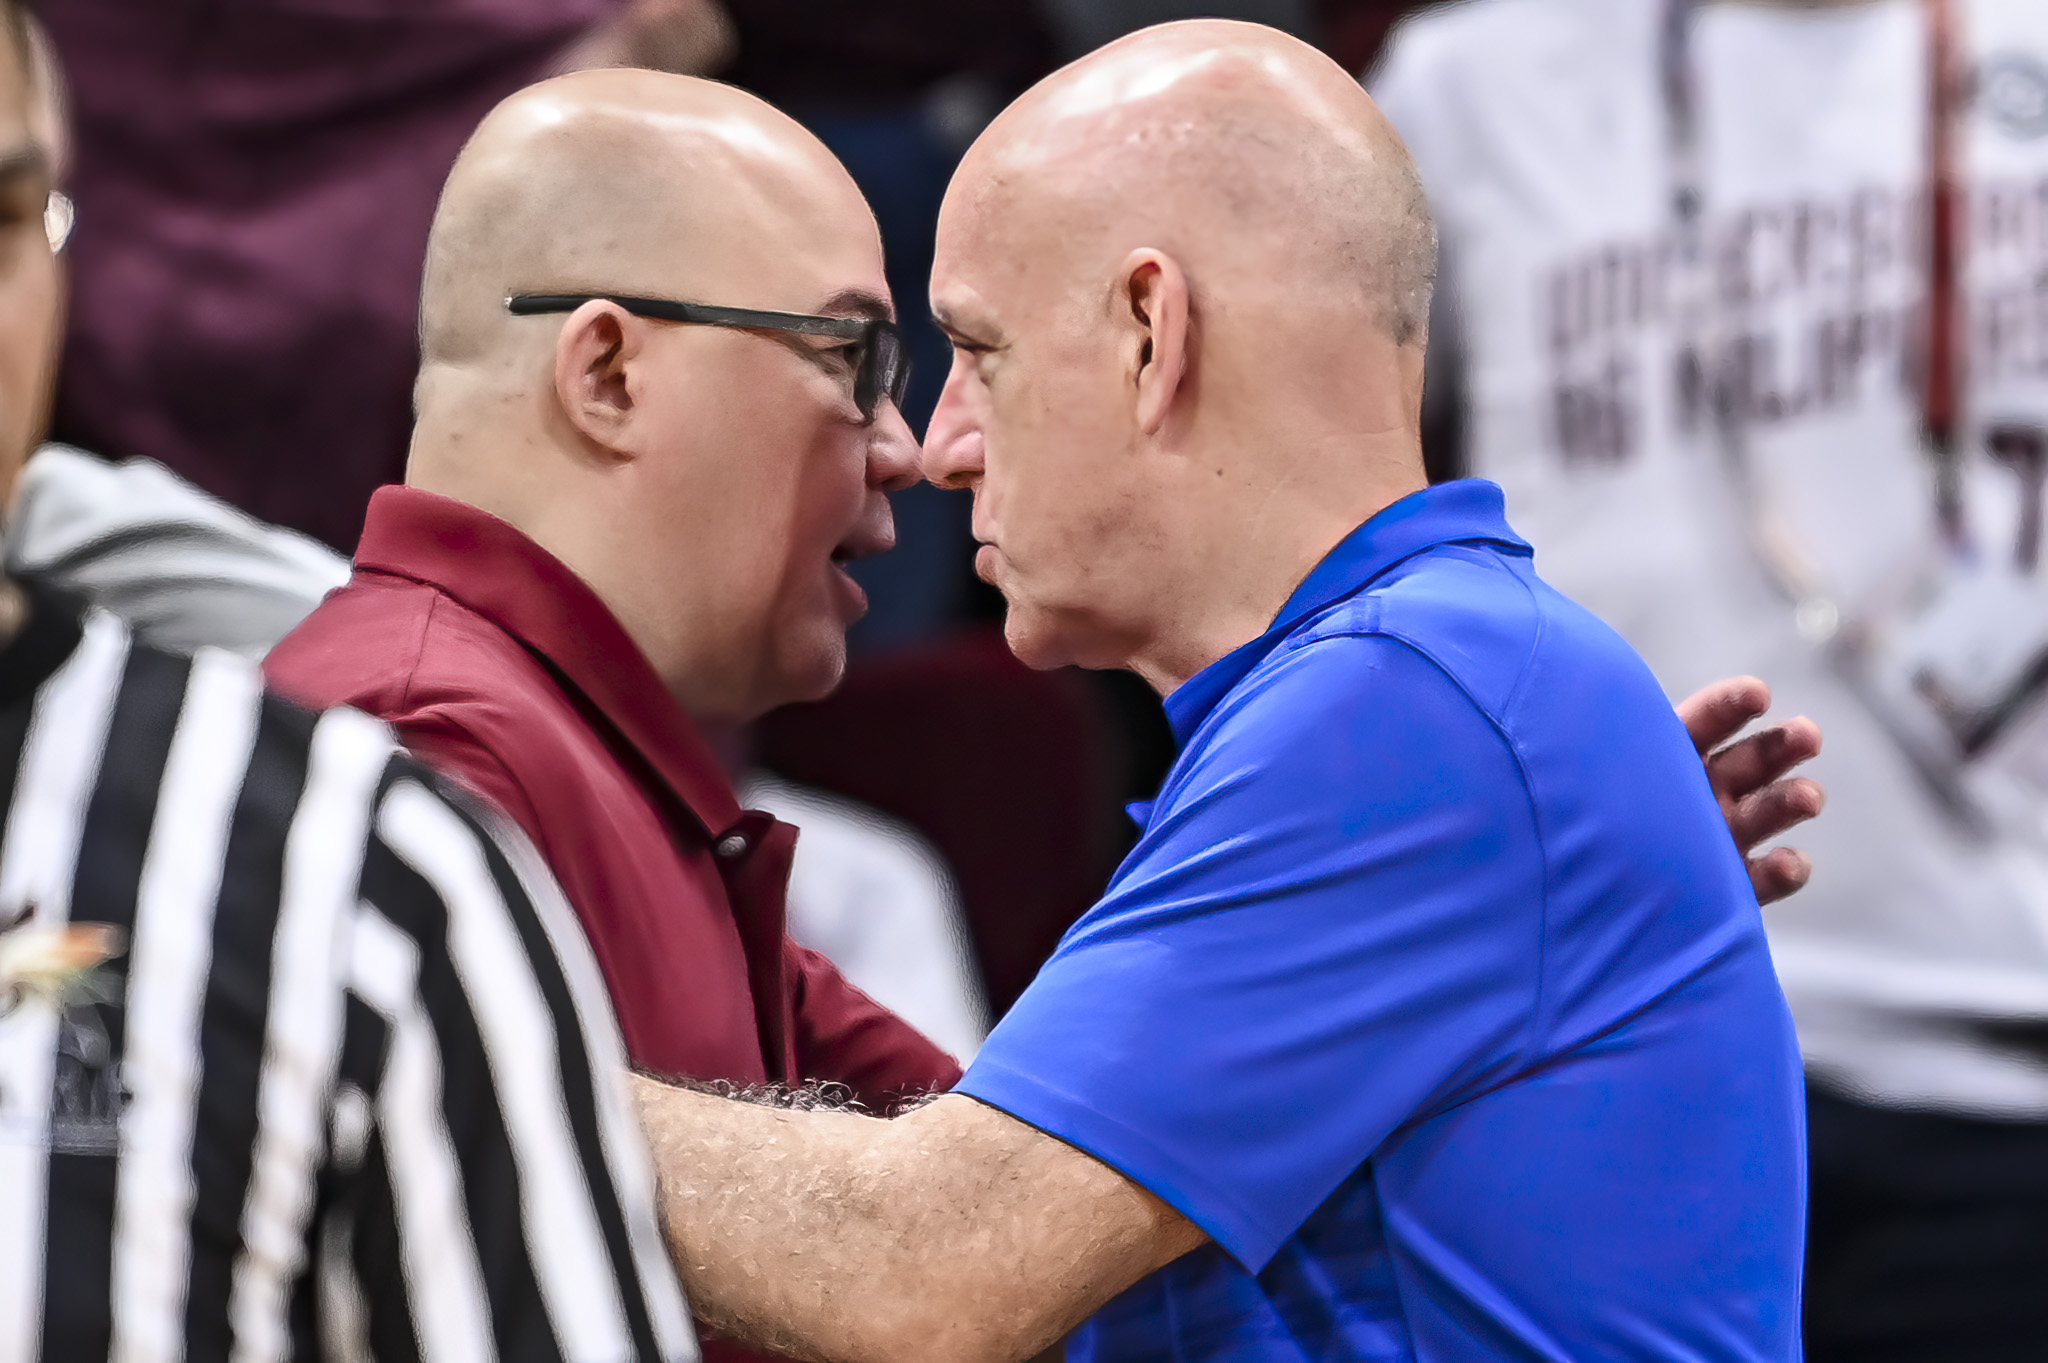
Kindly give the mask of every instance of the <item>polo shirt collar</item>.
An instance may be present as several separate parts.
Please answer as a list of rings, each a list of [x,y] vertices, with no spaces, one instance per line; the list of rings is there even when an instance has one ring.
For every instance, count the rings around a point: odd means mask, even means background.
[[[510,524],[465,503],[406,486],[387,486],[373,493],[355,560],[356,569],[407,578],[438,590],[496,624],[542,660],[561,681],[602,713],[712,835],[731,827],[742,813],[724,770],[690,717],[671,695],[647,659],[596,593],[573,571]]]
[[[1217,660],[1171,693],[1163,702],[1178,745],[1184,748],[1214,707],[1283,640],[1310,619],[1357,592],[1405,560],[1442,544],[1486,542],[1516,554],[1531,555],[1533,550],[1506,524],[1503,491],[1489,480],[1465,479],[1434,485],[1404,497],[1381,510],[1338,543],[1295,589],[1264,634]]]

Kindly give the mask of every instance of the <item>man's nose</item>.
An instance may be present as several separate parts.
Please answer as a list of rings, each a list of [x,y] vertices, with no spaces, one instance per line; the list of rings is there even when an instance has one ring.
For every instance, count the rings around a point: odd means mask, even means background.
[[[945,488],[967,487],[982,470],[983,435],[967,392],[964,357],[957,356],[927,428],[923,461],[925,478],[937,486]]]
[[[884,401],[876,413],[868,457],[868,481],[870,486],[883,491],[893,492],[914,485],[922,475],[921,454],[918,442],[894,401]]]

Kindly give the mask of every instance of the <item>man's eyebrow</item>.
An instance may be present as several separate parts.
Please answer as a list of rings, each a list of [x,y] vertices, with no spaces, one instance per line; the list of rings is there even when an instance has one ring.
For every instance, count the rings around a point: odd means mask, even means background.
[[[0,179],[16,179],[35,174],[47,175],[50,170],[49,158],[42,147],[32,144],[23,144],[0,152]]]
[[[952,340],[985,346],[988,342],[977,333],[971,324],[963,321],[942,304],[933,304],[932,313],[936,325]]]
[[[850,315],[885,320],[894,320],[894,309],[886,297],[865,289],[856,287],[842,290],[828,298],[817,310],[822,315]]]

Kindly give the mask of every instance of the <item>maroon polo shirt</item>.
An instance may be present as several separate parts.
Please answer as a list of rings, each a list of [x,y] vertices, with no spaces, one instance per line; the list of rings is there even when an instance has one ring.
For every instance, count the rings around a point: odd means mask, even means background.
[[[608,981],[631,1059],[645,1068],[709,1081],[842,1081],[871,1106],[953,1084],[960,1070],[932,1043],[849,984],[826,959],[785,936],[785,889],[796,829],[740,807],[727,777],[695,726],[597,595],[572,571],[507,523],[457,501],[406,487],[384,487],[373,496],[350,583],[334,593],[271,653],[265,667],[277,688],[311,706],[354,705],[392,722],[410,749],[503,808],[534,839],[581,918]]]

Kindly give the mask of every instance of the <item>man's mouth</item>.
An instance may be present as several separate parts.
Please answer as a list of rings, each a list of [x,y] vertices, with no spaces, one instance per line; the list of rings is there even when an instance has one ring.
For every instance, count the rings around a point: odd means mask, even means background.
[[[848,620],[856,619],[865,613],[868,605],[866,592],[847,569],[853,561],[867,555],[856,548],[842,546],[834,548],[830,556],[832,569],[831,576],[835,583],[834,592],[843,598],[845,606],[849,611]]]
[[[830,558],[835,565],[843,566],[851,562],[885,553],[896,547],[896,536],[890,524],[885,521],[880,526],[864,523],[851,527],[842,539],[831,549]]]

